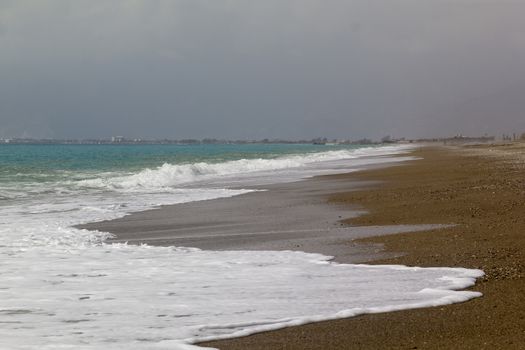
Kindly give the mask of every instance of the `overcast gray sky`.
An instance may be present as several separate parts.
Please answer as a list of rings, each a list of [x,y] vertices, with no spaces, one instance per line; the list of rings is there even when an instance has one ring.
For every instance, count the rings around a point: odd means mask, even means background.
[[[0,0],[0,137],[24,136],[66,138],[108,137],[112,135],[151,138],[309,138],[319,136],[334,138],[380,137],[387,134],[397,137],[420,137],[525,131],[525,1],[491,0],[217,0],[74,0]]]

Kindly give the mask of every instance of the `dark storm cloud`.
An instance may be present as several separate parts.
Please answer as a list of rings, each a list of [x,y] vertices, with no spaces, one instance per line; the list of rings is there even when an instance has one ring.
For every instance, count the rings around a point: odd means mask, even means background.
[[[367,1],[306,0],[288,1],[200,1],[0,1],[0,136],[73,137],[104,137],[120,134],[136,137],[207,137],[250,138],[273,137],[296,138],[322,136],[344,138],[392,134],[396,136],[435,136],[457,133],[475,134],[525,131],[525,118],[521,118],[525,91],[525,27],[522,20],[525,2],[472,0],[438,1],[385,0]]]

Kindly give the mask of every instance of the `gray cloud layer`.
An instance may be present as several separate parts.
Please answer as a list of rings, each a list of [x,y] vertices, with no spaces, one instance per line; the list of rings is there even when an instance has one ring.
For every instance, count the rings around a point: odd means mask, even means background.
[[[108,1],[104,0],[48,1],[0,0],[0,137],[28,135],[39,137],[104,137],[119,134],[135,137],[199,137],[253,138],[272,137],[296,138],[322,136],[345,138],[391,134],[395,136],[437,136],[455,133],[475,134],[525,131],[525,21],[525,1],[485,0],[263,0]]]

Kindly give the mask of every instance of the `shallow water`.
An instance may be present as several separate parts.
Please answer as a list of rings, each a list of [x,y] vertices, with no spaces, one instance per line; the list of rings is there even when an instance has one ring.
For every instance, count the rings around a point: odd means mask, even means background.
[[[473,284],[480,271],[460,269],[428,269],[391,266],[342,265],[329,262],[329,256],[286,251],[276,252],[214,252],[189,248],[140,246],[104,243],[110,234],[71,228],[77,224],[113,218],[162,205],[233,196],[252,190],[232,189],[240,184],[288,181],[311,175],[348,169],[360,164],[395,160],[386,156],[404,151],[401,147],[333,149],[281,145],[273,146],[228,147],[184,149],[141,146],[11,146],[1,147],[0,204],[0,347],[11,349],[146,349],[157,348],[182,349],[197,341],[235,336],[323,319],[352,316],[356,314],[460,302],[480,295],[474,292],[454,291]]]

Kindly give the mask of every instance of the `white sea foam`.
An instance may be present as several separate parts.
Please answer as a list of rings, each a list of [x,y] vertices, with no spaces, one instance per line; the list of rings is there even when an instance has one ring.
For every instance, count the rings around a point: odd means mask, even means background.
[[[365,157],[382,156],[401,153],[408,150],[411,146],[394,146],[390,147],[374,147],[313,153],[309,154],[284,156],[273,159],[243,159],[217,163],[210,163],[172,164],[166,163],[156,169],[146,169],[138,173],[124,176],[110,176],[80,181],[79,185],[89,188],[100,188],[121,191],[128,191],[161,190],[197,181],[209,180],[229,176],[253,174],[253,173],[293,169],[303,171],[320,163],[337,160],[348,160]]]
[[[65,249],[35,247],[14,253],[3,263],[2,285],[0,307],[0,318],[3,322],[0,341],[3,348],[18,349],[30,348],[51,349],[106,349],[179,349],[184,344],[243,335],[321,320],[354,316],[364,313],[383,312],[410,308],[441,305],[465,301],[481,294],[475,292],[450,290],[469,286],[483,273],[475,270],[441,268],[429,269],[394,266],[342,265],[328,262],[326,256],[296,252],[215,252],[176,248],[154,248],[149,246],[101,245]],[[38,263],[23,265],[16,263],[21,259]]]
[[[53,191],[19,199],[0,208],[0,349],[189,349],[194,342],[238,336],[321,320],[352,316],[364,313],[379,312],[460,302],[481,295],[476,292],[456,290],[471,286],[482,271],[452,268],[420,268],[397,266],[348,265],[332,263],[327,256],[288,251],[246,252],[214,252],[188,248],[137,246],[104,243],[109,233],[73,229],[71,225],[98,220],[117,218],[131,212],[151,208],[158,205],[232,196],[248,191],[216,188],[177,188],[169,181],[156,188],[150,184],[162,179],[140,185],[132,184],[133,191],[76,190],[75,195]],[[242,171],[258,168],[252,163]],[[229,173],[217,170],[214,175]],[[162,186],[171,186],[161,192]]]

